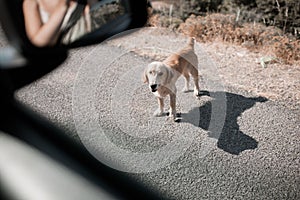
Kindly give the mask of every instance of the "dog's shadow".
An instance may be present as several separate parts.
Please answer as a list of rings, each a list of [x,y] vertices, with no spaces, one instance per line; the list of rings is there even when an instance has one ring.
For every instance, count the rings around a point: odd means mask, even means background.
[[[209,137],[213,137],[218,139],[217,146],[221,149],[231,154],[237,155],[245,150],[257,148],[258,142],[253,138],[245,134],[240,130],[239,125],[237,121],[239,116],[245,111],[250,108],[254,106],[256,102],[264,102],[268,100],[263,97],[252,98],[248,98],[241,95],[225,92],[215,92],[201,91],[201,96],[211,96],[213,99],[207,102],[203,105],[199,107],[196,107],[187,113],[181,113],[181,122],[190,123],[197,127],[201,128],[208,131]],[[217,101],[224,101],[225,99],[224,106],[226,110],[220,111],[220,114],[222,111],[224,116],[223,121],[219,121],[219,124],[224,126],[217,131],[214,131],[214,127],[211,128],[210,125],[212,118],[212,106],[219,103]],[[218,122],[214,122],[216,125]]]

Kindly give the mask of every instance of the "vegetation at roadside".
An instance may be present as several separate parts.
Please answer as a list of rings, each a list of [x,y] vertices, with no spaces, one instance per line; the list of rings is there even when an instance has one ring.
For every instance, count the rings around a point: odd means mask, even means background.
[[[296,0],[203,0],[169,0],[155,1],[151,1],[153,7],[150,11],[151,15],[149,19],[149,26],[167,27],[190,36],[194,36],[200,41],[204,42],[219,39],[223,41],[244,46],[252,50],[258,51],[262,50],[267,53],[273,56],[278,60],[282,62],[291,64],[300,61],[300,1]]]

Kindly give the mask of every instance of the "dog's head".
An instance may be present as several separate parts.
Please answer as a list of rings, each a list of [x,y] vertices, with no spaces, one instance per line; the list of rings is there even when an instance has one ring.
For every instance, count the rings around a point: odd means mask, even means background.
[[[143,76],[143,81],[146,83],[148,83],[149,87],[152,92],[156,92],[159,88],[159,87],[164,86],[171,82],[172,76],[173,78],[173,73],[170,68],[165,65],[164,63],[160,62],[153,62],[149,64],[145,70]]]

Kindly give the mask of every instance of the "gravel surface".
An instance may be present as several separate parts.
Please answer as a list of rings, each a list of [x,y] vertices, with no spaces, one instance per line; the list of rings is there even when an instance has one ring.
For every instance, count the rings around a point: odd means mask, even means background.
[[[157,119],[151,116],[157,105],[155,99],[141,79],[141,72],[150,61],[162,59],[171,52],[178,51],[185,43],[187,39],[182,36],[162,30],[151,30],[136,31],[134,34],[120,37],[104,44],[72,50],[67,61],[50,74],[18,91],[16,97],[67,130],[75,139],[79,139],[76,133],[76,127],[81,132],[80,139],[97,157],[102,149],[109,148],[101,134],[92,126],[101,127],[106,137],[120,149],[126,150],[128,157],[121,158],[117,167],[122,166],[129,171],[128,175],[173,199],[300,199],[300,141],[299,132],[300,120],[297,108],[299,92],[292,88],[300,85],[294,73],[299,73],[296,67],[289,67],[290,72],[283,72],[288,66],[280,66],[276,69],[277,64],[271,64],[265,69],[254,61],[261,56],[238,47],[218,43],[204,44],[197,44],[196,50],[200,63],[201,80],[200,85],[203,95],[200,99],[195,99],[191,93],[178,92],[178,109],[182,119],[180,123],[173,123],[165,116]],[[151,162],[145,153],[158,151],[173,141],[190,145],[180,152],[175,151],[159,155]],[[173,152],[177,153],[176,159],[168,164],[160,163],[171,157]],[[101,155],[108,160],[114,151],[106,151]],[[82,136],[82,129],[86,125],[97,132],[86,131]],[[280,84],[279,80],[287,77],[291,83]],[[144,155],[145,163],[138,162],[139,155]],[[184,85],[181,78],[177,83],[178,89]],[[153,170],[152,164],[161,164],[157,169]],[[137,173],[141,166],[145,168],[143,173]],[[136,154],[137,160],[131,160]],[[282,90],[287,93],[277,93]],[[288,93],[284,87],[289,88]],[[145,167],[146,162],[149,168]],[[82,123],[77,119],[82,119]]]

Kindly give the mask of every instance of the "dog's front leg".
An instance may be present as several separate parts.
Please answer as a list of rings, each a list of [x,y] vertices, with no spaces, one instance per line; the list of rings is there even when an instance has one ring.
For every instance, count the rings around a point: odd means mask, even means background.
[[[159,106],[157,110],[154,112],[154,116],[156,117],[163,116],[164,112],[164,99],[159,97],[157,97]]]
[[[176,94],[172,93],[170,95],[170,107],[169,116],[173,118],[175,121],[176,115]]]

